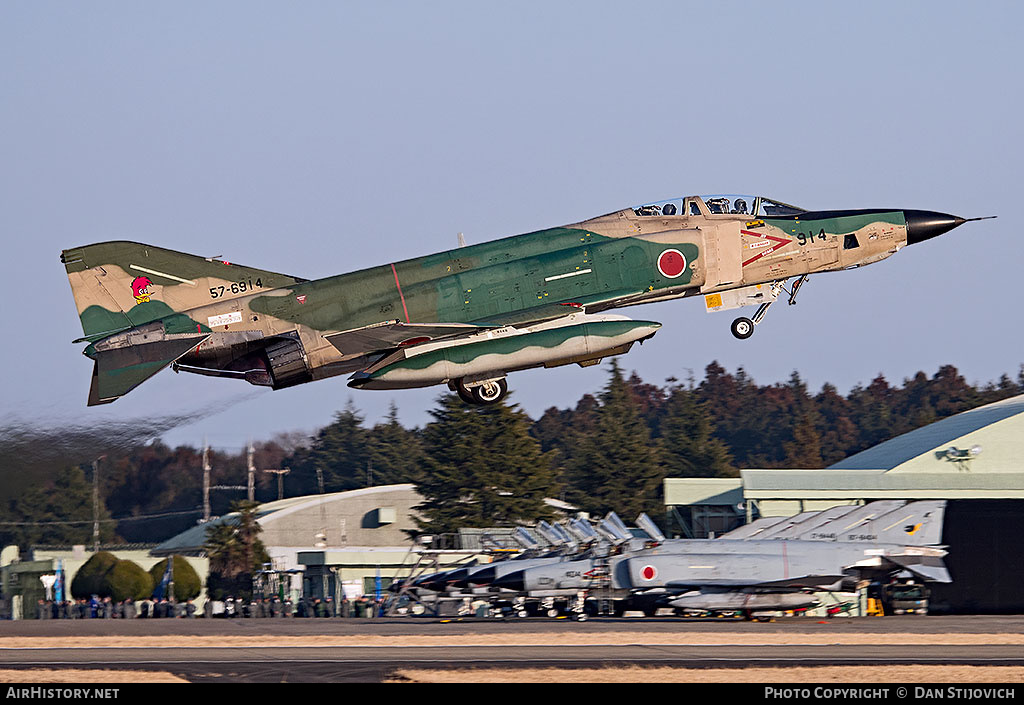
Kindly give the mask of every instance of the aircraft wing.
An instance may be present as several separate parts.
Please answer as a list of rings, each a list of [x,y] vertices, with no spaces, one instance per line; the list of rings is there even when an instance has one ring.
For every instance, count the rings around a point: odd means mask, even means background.
[[[390,320],[358,328],[323,336],[343,355],[349,357],[396,349],[442,338],[456,338],[489,329],[510,326],[518,328],[556,319],[580,312],[583,308],[575,304],[546,304],[537,307],[490,317],[469,323],[432,322],[424,323],[406,323],[396,320]]]
[[[491,326],[451,323],[403,323],[396,320],[392,320],[324,336],[337,350],[347,357],[392,349],[405,345],[411,345],[433,339],[452,337],[474,333]]]
[[[517,311],[500,314],[475,321],[478,325],[499,327],[504,326],[520,327],[539,323],[559,318],[584,311],[584,307],[580,304],[570,303],[550,303]]]
[[[790,577],[782,580],[757,582],[753,582],[748,579],[709,579],[687,580],[671,580],[666,583],[666,587],[677,588],[745,588],[767,592],[800,590],[806,588],[823,588],[834,585],[845,577],[841,575],[807,575]]]

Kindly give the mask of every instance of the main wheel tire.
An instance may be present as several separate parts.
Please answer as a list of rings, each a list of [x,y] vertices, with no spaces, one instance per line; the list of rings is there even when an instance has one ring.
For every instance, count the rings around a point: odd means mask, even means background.
[[[475,405],[477,403],[471,391],[463,385],[460,380],[455,386],[455,390],[460,398],[467,404]]]
[[[471,387],[469,391],[472,395],[475,403],[481,405],[486,405],[498,403],[507,395],[508,391],[507,383],[504,378],[496,380],[490,381],[483,384]]]
[[[732,322],[731,331],[734,336],[739,339],[747,339],[754,333],[754,324],[750,319],[743,317],[739,317]]]

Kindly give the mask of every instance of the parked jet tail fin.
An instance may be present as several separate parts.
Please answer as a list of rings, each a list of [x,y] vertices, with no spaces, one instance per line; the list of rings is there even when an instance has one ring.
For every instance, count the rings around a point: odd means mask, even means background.
[[[742,540],[754,538],[758,538],[768,529],[784,521],[786,517],[763,517],[746,524],[718,537],[718,539],[727,540]]]
[[[88,402],[89,406],[110,403],[124,395],[208,338],[209,333],[110,348],[97,349],[103,345],[89,347],[86,352],[95,360]]]
[[[873,520],[868,527],[868,533],[877,536],[877,542],[919,546],[937,545],[941,543],[944,514],[946,504],[946,500],[923,500],[910,503]]]
[[[110,334],[188,310],[215,300],[226,299],[303,282],[300,278],[233,264],[217,258],[206,258],[134,242],[113,241],[64,250],[61,255],[76,303],[86,340],[93,341]]]
[[[844,507],[840,513],[824,523],[816,524],[812,522],[803,532],[796,532],[786,537],[804,540],[839,542],[864,541],[872,541],[872,532],[868,529],[871,522],[877,518],[905,506],[906,500],[880,500],[862,506]]]

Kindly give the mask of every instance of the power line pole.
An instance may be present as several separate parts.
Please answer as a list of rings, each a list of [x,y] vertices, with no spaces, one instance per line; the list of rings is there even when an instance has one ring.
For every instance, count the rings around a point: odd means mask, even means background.
[[[283,499],[283,475],[290,473],[290,468],[280,468],[278,469],[264,469],[262,472],[272,473],[277,475],[278,483],[278,500]]]
[[[247,498],[249,502],[254,502],[254,478],[255,474],[254,455],[254,448],[250,439],[248,446],[247,459],[247,470],[248,474],[247,479]]]
[[[100,536],[99,527],[99,494],[98,479],[99,457],[92,462],[93,472],[93,545],[94,553],[99,551]]]
[[[315,546],[323,548],[327,546],[326,539],[326,515],[323,502],[324,490],[324,481],[322,468],[318,466],[316,469],[320,497],[319,502],[319,510],[321,522],[321,527],[315,536]]]
[[[202,461],[203,465],[203,523],[209,522],[211,513],[210,504],[210,473],[211,469],[209,461],[209,447],[205,438],[204,440],[203,457]]]

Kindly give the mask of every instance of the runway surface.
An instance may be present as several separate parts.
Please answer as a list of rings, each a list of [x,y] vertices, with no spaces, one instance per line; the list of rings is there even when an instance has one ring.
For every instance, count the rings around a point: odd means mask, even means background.
[[[711,668],[722,667],[899,664],[1024,665],[1024,616],[912,617],[812,619],[791,618],[763,624],[728,620],[635,619],[592,619],[581,624],[564,620],[452,620],[422,619],[134,620],[30,621],[0,623],[0,660],[6,668],[79,668],[169,672],[193,682],[377,682],[404,667],[444,669],[465,667],[576,668],[629,664]]]

